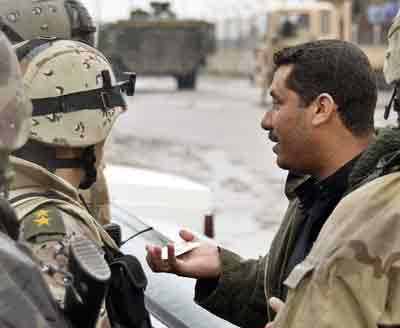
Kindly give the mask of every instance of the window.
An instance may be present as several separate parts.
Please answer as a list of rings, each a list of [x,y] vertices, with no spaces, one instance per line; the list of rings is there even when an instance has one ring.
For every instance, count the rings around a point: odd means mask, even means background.
[[[332,31],[330,31],[331,13],[329,11],[325,10],[324,10],[322,11],[321,12],[321,17],[320,15],[321,21],[321,33],[324,34],[328,34]]]

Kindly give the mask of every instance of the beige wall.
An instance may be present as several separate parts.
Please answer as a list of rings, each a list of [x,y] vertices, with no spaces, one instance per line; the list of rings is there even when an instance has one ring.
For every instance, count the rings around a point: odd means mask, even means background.
[[[253,65],[253,51],[248,49],[220,49],[212,56],[208,57],[206,71],[210,73],[219,74],[236,75],[247,76],[251,73]]]

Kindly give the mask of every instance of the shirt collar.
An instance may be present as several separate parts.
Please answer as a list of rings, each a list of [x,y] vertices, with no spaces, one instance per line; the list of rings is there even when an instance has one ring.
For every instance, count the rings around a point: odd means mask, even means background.
[[[316,199],[326,198],[327,197],[329,198],[336,195],[344,193],[348,187],[348,179],[351,172],[355,164],[361,155],[361,154],[355,157],[340,168],[331,175],[320,181],[313,177],[311,177],[308,179],[297,188],[295,189],[295,193],[299,199],[301,204],[304,208],[308,209],[312,207]]]

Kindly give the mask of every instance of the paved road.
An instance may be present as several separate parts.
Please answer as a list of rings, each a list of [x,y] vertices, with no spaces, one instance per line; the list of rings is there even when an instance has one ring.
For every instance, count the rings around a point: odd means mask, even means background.
[[[147,167],[163,171],[181,174],[207,185],[212,189],[215,197],[216,231],[218,241],[245,256],[255,257],[265,253],[281,219],[287,203],[283,195],[283,187],[285,172],[277,168],[267,135],[259,125],[265,109],[258,106],[259,90],[251,86],[247,80],[205,76],[200,79],[197,91],[176,92],[174,80],[167,78],[140,78],[138,82],[137,93],[130,103],[129,111],[119,120],[109,143],[107,161],[112,162]],[[388,97],[388,93],[381,93],[377,121],[379,125],[384,125],[382,107]]]

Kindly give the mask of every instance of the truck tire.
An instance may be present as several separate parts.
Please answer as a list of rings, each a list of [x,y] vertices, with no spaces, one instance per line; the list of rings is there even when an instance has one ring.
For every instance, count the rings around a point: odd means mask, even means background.
[[[176,78],[178,90],[194,90],[196,87],[197,73],[195,69],[194,71],[188,74],[184,75],[176,76]]]

